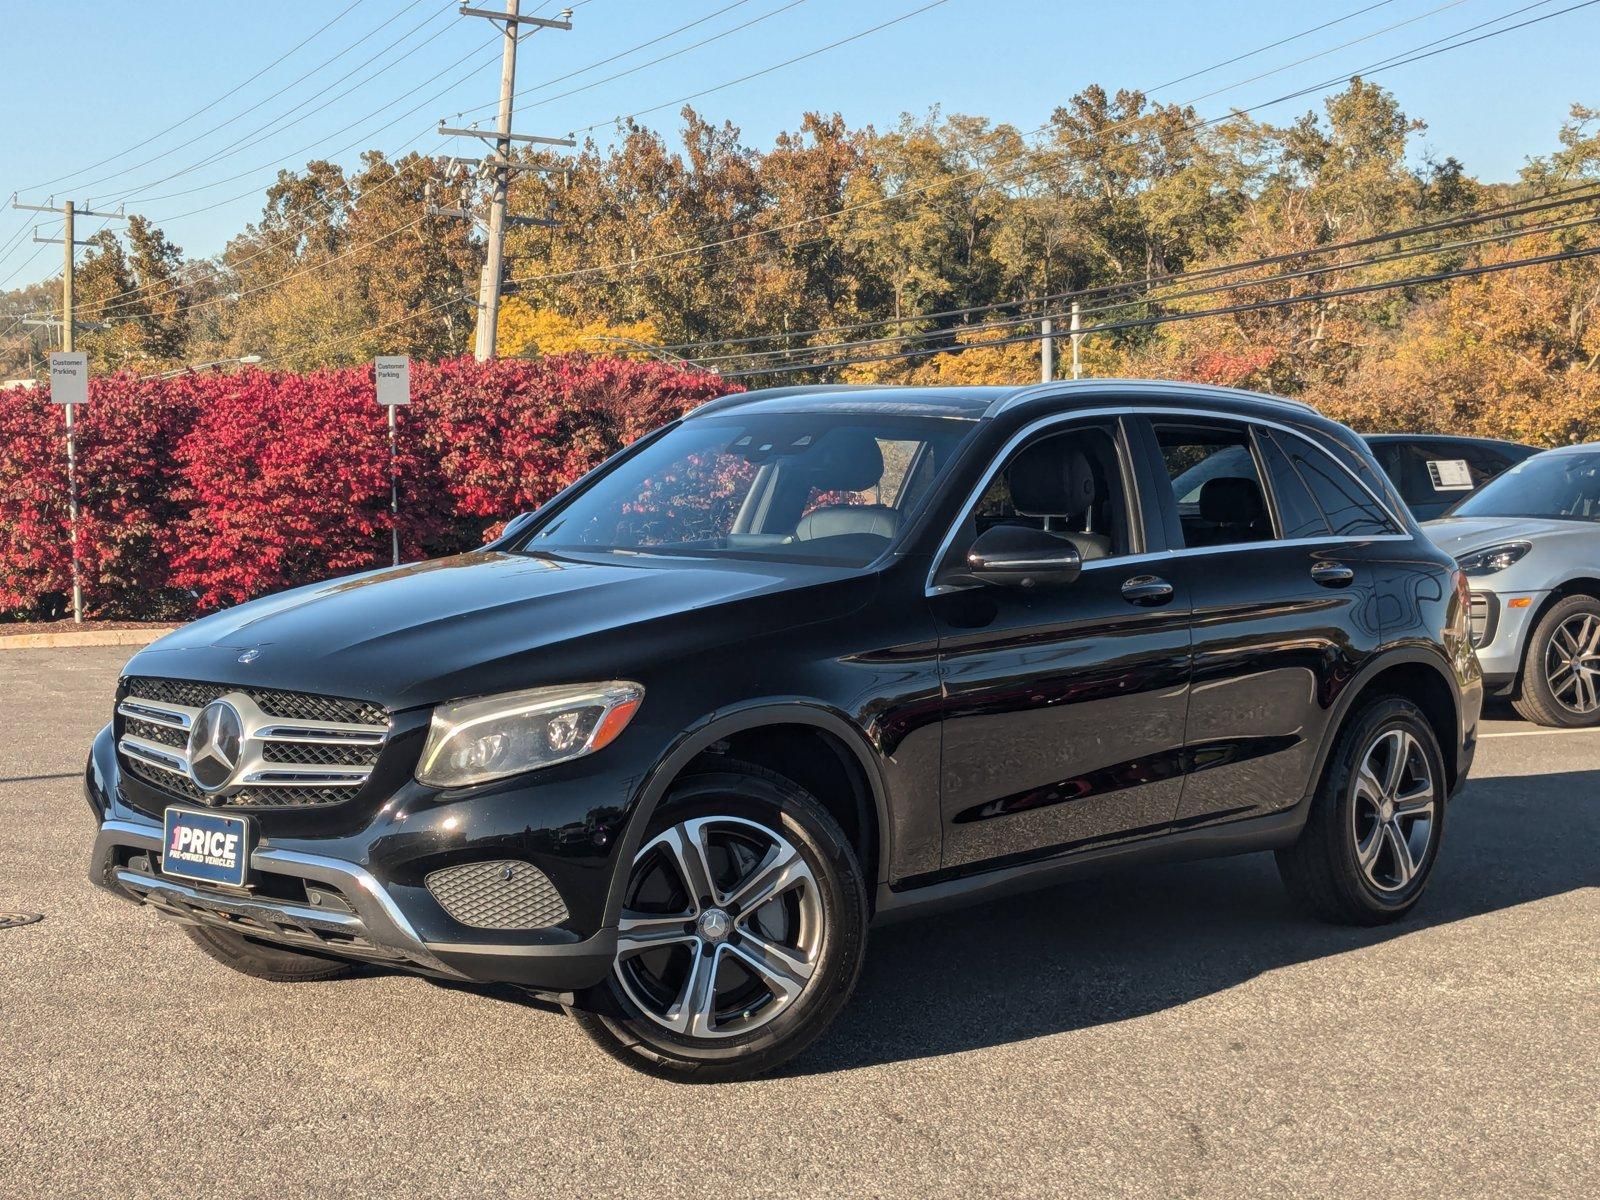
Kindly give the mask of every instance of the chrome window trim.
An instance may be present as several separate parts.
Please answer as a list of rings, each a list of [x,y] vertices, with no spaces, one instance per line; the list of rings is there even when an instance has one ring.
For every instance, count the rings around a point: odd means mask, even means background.
[[[1111,565],[1159,561],[1175,557],[1223,553],[1268,547],[1344,544],[1356,541],[1411,541],[1413,536],[1405,531],[1405,522],[1397,518],[1391,506],[1349,467],[1322,447],[1315,439],[1289,425],[1261,416],[1217,412],[1209,409],[1162,405],[1120,404],[1043,415],[1019,429],[995,454],[983,476],[963,501],[959,513],[934,554],[925,584],[926,596],[962,590],[970,585],[936,585],[935,579],[970,511],[1020,444],[1044,430],[1078,421],[1118,417],[1176,417],[1235,422],[1274,429],[1300,439],[1333,463],[1361,488],[1400,532],[1362,535],[1329,535],[1324,537],[1247,542],[1214,547],[1189,547],[1092,560],[1083,564],[1084,570]]]

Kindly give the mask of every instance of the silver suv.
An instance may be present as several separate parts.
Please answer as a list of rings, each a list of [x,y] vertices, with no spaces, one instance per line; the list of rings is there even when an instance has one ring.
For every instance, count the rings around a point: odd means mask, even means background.
[[[1510,695],[1522,716],[1541,725],[1568,727],[1600,726],[1600,442],[1546,451],[1524,460],[1423,528],[1436,544],[1454,556],[1470,580],[1473,641],[1483,667],[1488,694]]]

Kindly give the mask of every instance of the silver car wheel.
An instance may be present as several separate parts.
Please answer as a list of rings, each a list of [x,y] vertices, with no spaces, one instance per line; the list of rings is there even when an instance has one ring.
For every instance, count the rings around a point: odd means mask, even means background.
[[[614,971],[619,986],[646,1018],[676,1035],[695,1038],[721,1038],[751,1032],[791,1008],[807,987],[817,968],[822,945],[823,915],[818,883],[799,850],[780,834],[756,823],[731,816],[688,819],[655,835],[636,855],[618,928],[618,948]]]
[[[1580,612],[1563,621],[1552,634],[1545,648],[1544,669],[1549,690],[1556,701],[1569,711],[1580,714],[1588,714],[1600,709],[1600,616]]]
[[[1405,729],[1389,729],[1377,735],[1363,756],[1353,786],[1354,794],[1351,809],[1351,828],[1357,863],[1367,882],[1381,894],[1397,893],[1412,883],[1425,860],[1433,834],[1437,794],[1429,758],[1418,739]]]

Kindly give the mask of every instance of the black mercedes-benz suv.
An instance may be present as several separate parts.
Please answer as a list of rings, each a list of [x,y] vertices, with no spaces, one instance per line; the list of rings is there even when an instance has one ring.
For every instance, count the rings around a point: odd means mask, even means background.
[[[1292,896],[1319,917],[1365,925],[1397,919],[1418,900],[1438,854],[1447,801],[1468,773],[1482,693],[1462,576],[1422,534],[1359,437],[1302,405],[1252,394],[1161,382],[1102,381],[1017,388],[908,389],[792,388],[724,397],[643,438],[478,551],[286,591],[192,623],[134,656],[87,762],[87,795],[99,821],[93,881],[181,923],[202,950],[238,970],[272,980],[329,979],[363,962],[451,979],[515,984],[564,1003],[608,1052],[639,1067],[695,1078],[734,1078],[773,1068],[813,1040],[848,1001],[872,920],[1136,861],[1273,850]]]

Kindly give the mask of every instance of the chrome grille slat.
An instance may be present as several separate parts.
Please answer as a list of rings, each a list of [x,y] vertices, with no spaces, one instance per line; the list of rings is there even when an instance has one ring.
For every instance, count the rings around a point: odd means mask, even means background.
[[[221,807],[299,807],[335,804],[351,798],[370,777],[389,733],[387,712],[371,702],[265,689],[138,676],[125,679],[116,711],[120,721],[119,747],[130,773],[150,785],[181,798]],[[224,696],[248,719],[249,737],[235,777],[222,792],[207,794],[189,774],[187,752],[190,734],[205,706]]]
[[[342,784],[348,785],[363,783],[371,773],[371,767],[342,769],[316,768],[299,769],[276,766],[270,769],[249,772],[240,780],[244,785],[273,784],[292,786],[308,786]]]
[[[119,744],[124,754],[162,770],[187,777],[188,763],[186,757],[171,748],[130,735],[124,735]]]
[[[128,717],[186,731],[192,728],[193,720],[199,710],[183,706],[142,702],[135,699],[125,699],[118,705],[117,712]]]

